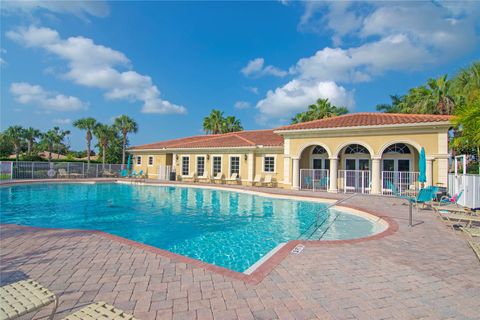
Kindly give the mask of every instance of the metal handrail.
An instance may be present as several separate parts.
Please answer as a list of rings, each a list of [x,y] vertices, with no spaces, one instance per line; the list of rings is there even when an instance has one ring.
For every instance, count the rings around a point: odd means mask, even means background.
[[[332,204],[329,205],[321,210],[317,213],[317,219],[307,228],[305,232],[304,232],[300,235],[300,239],[304,238],[304,239],[308,239],[325,223],[328,218],[328,216],[321,222],[323,223],[318,224],[318,219],[321,215],[323,213],[327,211],[331,208],[335,206],[352,198],[358,194],[354,193],[346,198],[341,199]],[[305,238],[304,237],[304,235],[314,226],[315,224],[315,226],[312,232],[310,232],[309,236]],[[338,216],[338,213],[337,215],[332,223],[326,230],[327,230],[329,229]],[[326,231],[321,235],[325,234]]]

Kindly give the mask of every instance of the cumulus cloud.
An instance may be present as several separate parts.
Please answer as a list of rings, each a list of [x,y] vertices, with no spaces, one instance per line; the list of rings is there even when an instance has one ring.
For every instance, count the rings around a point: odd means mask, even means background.
[[[264,58],[257,58],[248,62],[246,66],[241,69],[241,73],[247,76],[256,77],[260,77],[269,75],[278,77],[282,77],[287,76],[288,72],[274,66],[270,65],[265,66]]]
[[[68,96],[45,90],[40,85],[34,85],[24,82],[19,82],[17,83],[12,83],[10,87],[10,91],[14,96],[16,101],[22,104],[35,104],[48,111],[75,111],[85,109],[88,105],[76,97],[72,96]]]
[[[257,87],[245,87],[246,90],[252,93],[257,94],[259,93],[259,91]]]
[[[36,48],[41,48],[54,55],[66,61],[68,65],[68,71],[61,76],[80,85],[101,89],[105,91],[104,95],[107,100],[127,100],[133,102],[139,101],[144,102],[141,111],[145,113],[186,113],[185,107],[174,104],[161,98],[160,91],[149,76],[140,74],[132,70],[128,70],[131,64],[129,60],[123,53],[101,45],[95,44],[92,39],[79,36],[62,39],[57,31],[47,28],[31,26],[27,28],[20,28],[14,31],[7,32],[7,37],[27,47]]]
[[[63,125],[67,125],[72,123],[72,120],[68,118],[63,119],[57,118],[58,119],[54,119],[51,121],[55,124]]]
[[[283,86],[276,89],[268,91],[265,98],[261,100],[256,104],[262,116],[262,122],[272,118],[281,118],[296,112],[300,112],[305,110],[307,106],[311,104],[319,98],[328,98],[333,105],[340,106],[345,106],[349,108],[353,108],[355,103],[353,93],[331,81],[326,81],[322,82],[299,79],[294,79]]]
[[[337,2],[304,2],[305,10],[299,24],[300,30],[305,30],[331,33],[333,46],[320,49],[311,56],[302,58],[289,68],[289,74],[294,76],[292,80],[277,89],[268,91],[266,97],[258,102],[257,106],[263,118],[278,118],[303,110],[318,98],[328,98],[336,105],[344,105],[350,107],[354,105],[353,91],[347,91],[343,85],[374,80],[377,76],[389,71],[406,72],[414,71],[441,64],[470,52],[478,46],[478,34],[476,30],[480,25],[480,7],[469,2],[459,3],[403,2],[372,2],[364,3],[339,1]],[[252,70],[262,70],[263,64],[258,61],[250,66]],[[347,42],[356,44],[350,47]]]
[[[234,108],[239,109],[247,109],[251,107],[250,103],[245,101],[237,101],[236,103],[235,101]]]
[[[104,1],[99,0],[77,1],[58,1],[46,0],[48,1],[40,0],[17,0],[13,1],[2,1],[1,10],[8,13],[30,14],[33,12],[40,10],[47,10],[54,13],[61,14],[72,14],[79,17],[86,18],[86,16],[105,17],[109,15],[109,5]]]

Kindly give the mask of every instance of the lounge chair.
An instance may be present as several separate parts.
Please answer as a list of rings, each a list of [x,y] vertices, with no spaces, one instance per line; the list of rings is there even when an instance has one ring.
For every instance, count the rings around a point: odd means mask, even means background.
[[[112,320],[136,320],[133,316],[104,302],[98,302],[91,304],[62,319],[65,320],[93,320],[97,319]]]
[[[27,314],[31,312],[35,311],[54,302],[54,307],[48,319],[53,319],[56,310],[58,305],[58,300],[54,293],[42,286],[37,282],[31,279],[23,280],[7,285],[0,287],[0,299],[1,303],[0,314],[0,319],[13,319]]]
[[[69,176],[66,170],[64,169],[59,169],[58,172],[58,178],[69,178]]]
[[[463,189],[460,193],[457,194],[452,197],[443,196],[440,200],[439,204],[441,205],[448,204],[453,204],[458,206],[458,202],[461,197],[463,193]]]
[[[460,229],[467,235],[471,238],[476,237],[480,237],[480,227],[461,227]]]
[[[406,198],[408,201],[414,203],[416,207],[418,213],[419,208],[419,204],[420,204],[424,207],[426,203],[432,202],[436,195],[435,189],[433,188],[424,188],[419,190],[419,192],[415,198]]]
[[[129,175],[128,177],[133,178],[135,178],[137,175],[137,173],[134,169]]]
[[[216,176],[214,178],[214,182],[217,182],[218,180],[219,183],[223,183],[224,180],[224,176],[222,172],[218,172]]]
[[[253,182],[252,185],[253,186],[257,185],[262,183],[262,176],[259,174],[258,173],[255,177]]]
[[[205,173],[201,176],[198,176],[198,181],[206,183],[209,183],[213,181],[213,177],[212,176],[207,173],[209,172],[203,172]]]
[[[480,262],[480,244],[472,241],[469,241],[469,244],[470,246],[473,250]]]
[[[107,177],[116,177],[116,173],[112,172],[108,170],[104,170],[102,173],[102,176]]]
[[[129,176],[128,171],[129,170],[124,169],[119,171],[121,177],[123,178],[127,178]]]
[[[302,188],[305,189],[312,189],[313,187],[313,182],[312,182],[313,180],[311,176],[305,176],[303,179],[303,183]]]
[[[329,177],[327,176],[322,177],[319,181],[318,184],[317,183],[319,189],[326,188],[328,189],[329,181]]]
[[[227,184],[228,182],[232,182],[236,184],[240,181],[239,180],[238,173],[234,173],[230,176],[231,177],[226,179]]]
[[[191,175],[186,176],[182,176],[182,181],[195,182],[199,179],[197,179],[197,175],[196,173],[192,173]]]
[[[460,223],[465,223],[464,227],[469,228],[473,223],[480,224],[480,216],[477,216],[469,214],[454,213],[446,212],[442,212],[442,210],[436,210],[437,213],[440,219],[444,222],[453,227],[455,226],[453,225],[457,225]]]
[[[264,180],[262,184],[263,185],[269,187],[273,187],[272,176],[273,175],[267,175]]]

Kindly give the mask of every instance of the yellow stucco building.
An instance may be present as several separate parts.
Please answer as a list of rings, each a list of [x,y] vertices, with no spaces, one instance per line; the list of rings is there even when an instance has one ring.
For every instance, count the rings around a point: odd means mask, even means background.
[[[418,160],[421,148],[425,148],[427,185],[446,186],[448,169],[448,131],[451,126],[449,116],[376,113],[357,113],[286,126],[270,130],[245,131],[225,134],[196,136],[136,146],[129,149],[134,159],[134,168],[137,172],[141,170],[151,179],[169,179],[172,175],[176,180],[242,184],[249,185],[266,181],[277,187],[283,188],[323,190],[331,192],[357,192],[377,194],[390,194],[398,191],[418,188]]]

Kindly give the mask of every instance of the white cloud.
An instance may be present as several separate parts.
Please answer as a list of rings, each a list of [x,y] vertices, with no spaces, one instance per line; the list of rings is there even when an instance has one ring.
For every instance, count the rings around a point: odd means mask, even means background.
[[[285,77],[289,73],[274,66],[270,65],[264,66],[265,62],[263,58],[257,58],[248,62],[246,66],[241,69],[241,73],[242,73],[246,76],[259,77],[263,76],[270,75],[278,77]]]
[[[54,119],[51,121],[55,124],[63,125],[67,125],[72,123],[72,120],[68,118],[64,119]]]
[[[2,1],[1,10],[8,13],[30,14],[39,10],[47,10],[54,13],[61,14],[72,14],[79,17],[86,18],[87,15],[98,17],[106,17],[109,13],[109,5],[104,1],[99,0],[77,1],[54,1],[50,0],[46,1],[40,0],[17,0],[13,1]]]
[[[257,106],[263,119],[279,118],[303,110],[318,98],[327,97],[336,105],[354,106],[353,92],[347,91],[342,84],[372,81],[379,75],[389,71],[410,72],[442,64],[474,50],[478,45],[478,34],[476,30],[480,25],[480,6],[468,2],[460,3],[404,2],[358,2],[338,1],[336,2],[304,2],[305,10],[299,24],[299,29],[320,32],[331,32],[334,46],[343,44],[343,48],[339,47],[326,47],[319,50],[312,56],[299,59],[297,63],[289,68],[289,73],[295,77],[284,85],[267,93],[266,97],[258,102]],[[263,62],[254,60],[255,64],[249,65],[251,70],[262,70]]]
[[[7,37],[28,47],[41,48],[52,54],[67,61],[69,70],[61,76],[83,86],[103,89],[105,98],[109,100],[125,99],[132,102],[139,101],[144,102],[141,111],[145,113],[176,113],[181,114],[186,113],[186,108],[162,99],[160,92],[149,76],[140,74],[132,70],[123,71],[120,69],[130,67],[130,61],[123,53],[101,45],[95,44],[92,39],[79,36],[66,39],[61,39],[57,31],[47,28],[38,28],[31,25],[28,29],[24,28],[7,32]]]
[[[333,105],[353,108],[355,103],[353,97],[353,93],[331,81],[319,82],[300,79],[294,79],[278,89],[268,91],[266,97],[257,103],[257,107],[260,111],[263,122],[271,118],[279,118],[291,115],[292,113],[304,111],[308,106],[320,98],[328,98]]]
[[[78,98],[44,90],[40,85],[34,85],[24,82],[20,82],[18,83],[12,83],[10,87],[10,91],[14,96],[16,101],[22,104],[34,104],[39,106],[43,109],[49,111],[73,111],[86,109],[87,105]]]
[[[245,87],[246,90],[255,94],[258,94],[259,92],[258,88],[256,87]]]
[[[237,101],[236,103],[235,101],[234,108],[239,109],[247,109],[251,107],[251,104],[249,102],[243,101]]]

